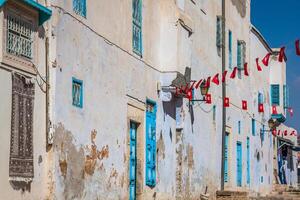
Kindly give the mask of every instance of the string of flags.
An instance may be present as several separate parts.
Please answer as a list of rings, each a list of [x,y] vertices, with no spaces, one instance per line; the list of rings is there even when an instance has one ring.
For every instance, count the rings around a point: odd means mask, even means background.
[[[193,98],[193,89],[197,89],[202,86],[208,88],[211,86],[211,82],[218,86],[220,85],[220,81],[225,82],[227,78],[228,72],[226,69],[222,74],[218,73],[213,76],[210,76],[205,79],[201,79],[198,81],[192,81],[184,87],[178,88],[176,86],[176,91],[175,95],[182,95],[190,100],[194,99]],[[244,72],[244,76],[249,76],[248,62],[245,62],[243,68],[244,69],[239,69],[238,67],[234,67],[230,74],[229,79],[235,79],[237,74],[238,70],[243,70]],[[284,46],[280,48],[277,60],[279,62],[288,61],[285,53],[286,48]],[[272,54],[268,52],[261,61],[261,62],[265,67],[269,67],[270,58]],[[300,56],[300,41],[298,38],[295,42],[295,52],[297,56]],[[211,94],[205,94],[204,100],[206,104],[212,104],[212,98]],[[223,102],[223,107],[230,107],[230,101],[229,97],[224,97]],[[263,68],[260,64],[260,58],[255,59],[256,63],[257,71],[262,72]],[[248,104],[247,100],[242,100],[241,103],[242,110],[248,110]],[[264,104],[259,102],[258,107],[258,112],[263,114],[264,110]],[[290,116],[293,117],[293,110],[290,106],[287,110]],[[272,114],[278,114],[276,106],[272,106]],[[290,134],[295,134],[294,132]],[[278,135],[278,133],[275,134]]]

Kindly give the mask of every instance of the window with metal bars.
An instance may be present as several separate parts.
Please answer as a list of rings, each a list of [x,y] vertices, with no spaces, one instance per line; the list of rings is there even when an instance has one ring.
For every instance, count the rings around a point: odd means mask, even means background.
[[[140,56],[142,56],[142,0],[133,0],[133,21],[133,37],[132,42],[133,48],[133,52]]]
[[[32,59],[33,55],[33,24],[31,21],[27,20],[21,16],[10,12],[10,13],[7,14],[7,29],[6,48],[6,52],[13,55],[29,59]]]
[[[73,77],[72,80],[72,104],[77,107],[82,108],[83,106],[83,81],[77,79]]]
[[[86,0],[73,0],[73,8],[74,12],[82,16],[82,17],[86,17]]]
[[[246,43],[244,41],[238,40],[237,43],[237,61],[238,73],[238,77],[241,78],[242,72],[244,70],[244,66],[246,53]]]
[[[222,44],[222,16],[217,16],[216,23],[216,40],[217,52],[219,56],[221,56]]]
[[[280,88],[279,84],[272,84],[271,87],[271,105],[275,105],[279,106],[280,104]]]

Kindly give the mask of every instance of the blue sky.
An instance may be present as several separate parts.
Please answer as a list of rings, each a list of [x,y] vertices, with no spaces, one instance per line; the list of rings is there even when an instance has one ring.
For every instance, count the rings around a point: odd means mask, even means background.
[[[290,90],[290,104],[294,110],[294,118],[287,117],[286,124],[291,126],[295,128],[300,132],[300,56],[296,56],[295,51],[295,46],[294,42],[296,39],[300,39],[300,0],[284,0],[286,1],[278,0],[252,0],[251,11],[251,21],[254,26],[260,31],[271,47],[276,47],[287,46],[286,54],[288,59],[287,64],[287,84]]]

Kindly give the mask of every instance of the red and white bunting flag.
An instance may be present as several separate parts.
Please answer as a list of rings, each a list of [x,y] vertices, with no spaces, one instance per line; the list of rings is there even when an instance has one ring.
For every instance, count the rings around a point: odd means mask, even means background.
[[[263,113],[264,111],[264,106],[261,102],[258,107],[258,111],[259,113]]]
[[[242,100],[242,108],[243,110],[247,110],[247,101],[246,100]]]
[[[272,134],[275,138],[276,136],[277,130],[275,129],[273,131],[272,129]]]
[[[297,136],[297,134],[295,130],[293,130],[290,135],[293,136]]]
[[[211,77],[208,77],[206,81],[206,87],[209,88],[210,86]]]
[[[296,51],[296,55],[300,56],[300,41],[298,38],[295,43]]]
[[[286,47],[281,47],[280,50],[278,60],[279,62],[283,62],[284,59],[286,62],[285,48]]]
[[[217,85],[219,85],[220,81],[219,83],[219,73],[218,73],[213,77],[212,82],[215,83]]]
[[[265,54],[267,55],[263,58],[262,63],[266,66],[270,65],[269,64],[269,60],[271,55],[271,53],[267,53],[269,54]]]
[[[278,115],[277,108],[276,106],[272,106],[272,114],[276,115],[277,113]]]
[[[244,74],[245,76],[249,76],[248,65],[247,61],[245,64],[244,62]]]
[[[278,130],[277,136],[278,134],[278,136],[281,135],[281,130]]]
[[[230,105],[229,99],[230,98],[226,97],[224,99],[224,107],[229,107]]]
[[[200,79],[195,86],[195,89],[198,89],[203,80],[201,79]]]
[[[233,79],[237,76],[236,75],[238,68],[236,67],[235,66],[230,76],[231,79]]]
[[[294,111],[293,113],[293,108],[288,108],[288,111],[290,115],[290,117],[293,117]]]
[[[256,58],[256,62],[257,68],[258,71],[262,71],[262,69],[260,65],[259,64],[259,58]]]
[[[211,104],[212,102],[211,94],[207,94],[205,98],[207,104]]]
[[[228,72],[229,71],[225,70],[222,75],[222,82],[224,83],[226,79],[226,76]]]

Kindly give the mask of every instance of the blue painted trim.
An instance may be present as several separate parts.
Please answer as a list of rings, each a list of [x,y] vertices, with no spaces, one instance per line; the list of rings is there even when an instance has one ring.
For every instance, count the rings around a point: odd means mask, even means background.
[[[286,119],[284,115],[282,114],[273,114],[271,115],[272,119],[275,119],[282,123],[286,121]]]
[[[33,8],[39,12],[39,25],[42,25],[45,21],[49,20],[52,15],[52,11],[46,7],[40,4],[33,0],[24,0],[19,2],[23,2],[26,5],[32,8]],[[0,0],[0,7],[4,6],[4,4],[9,0]]]

